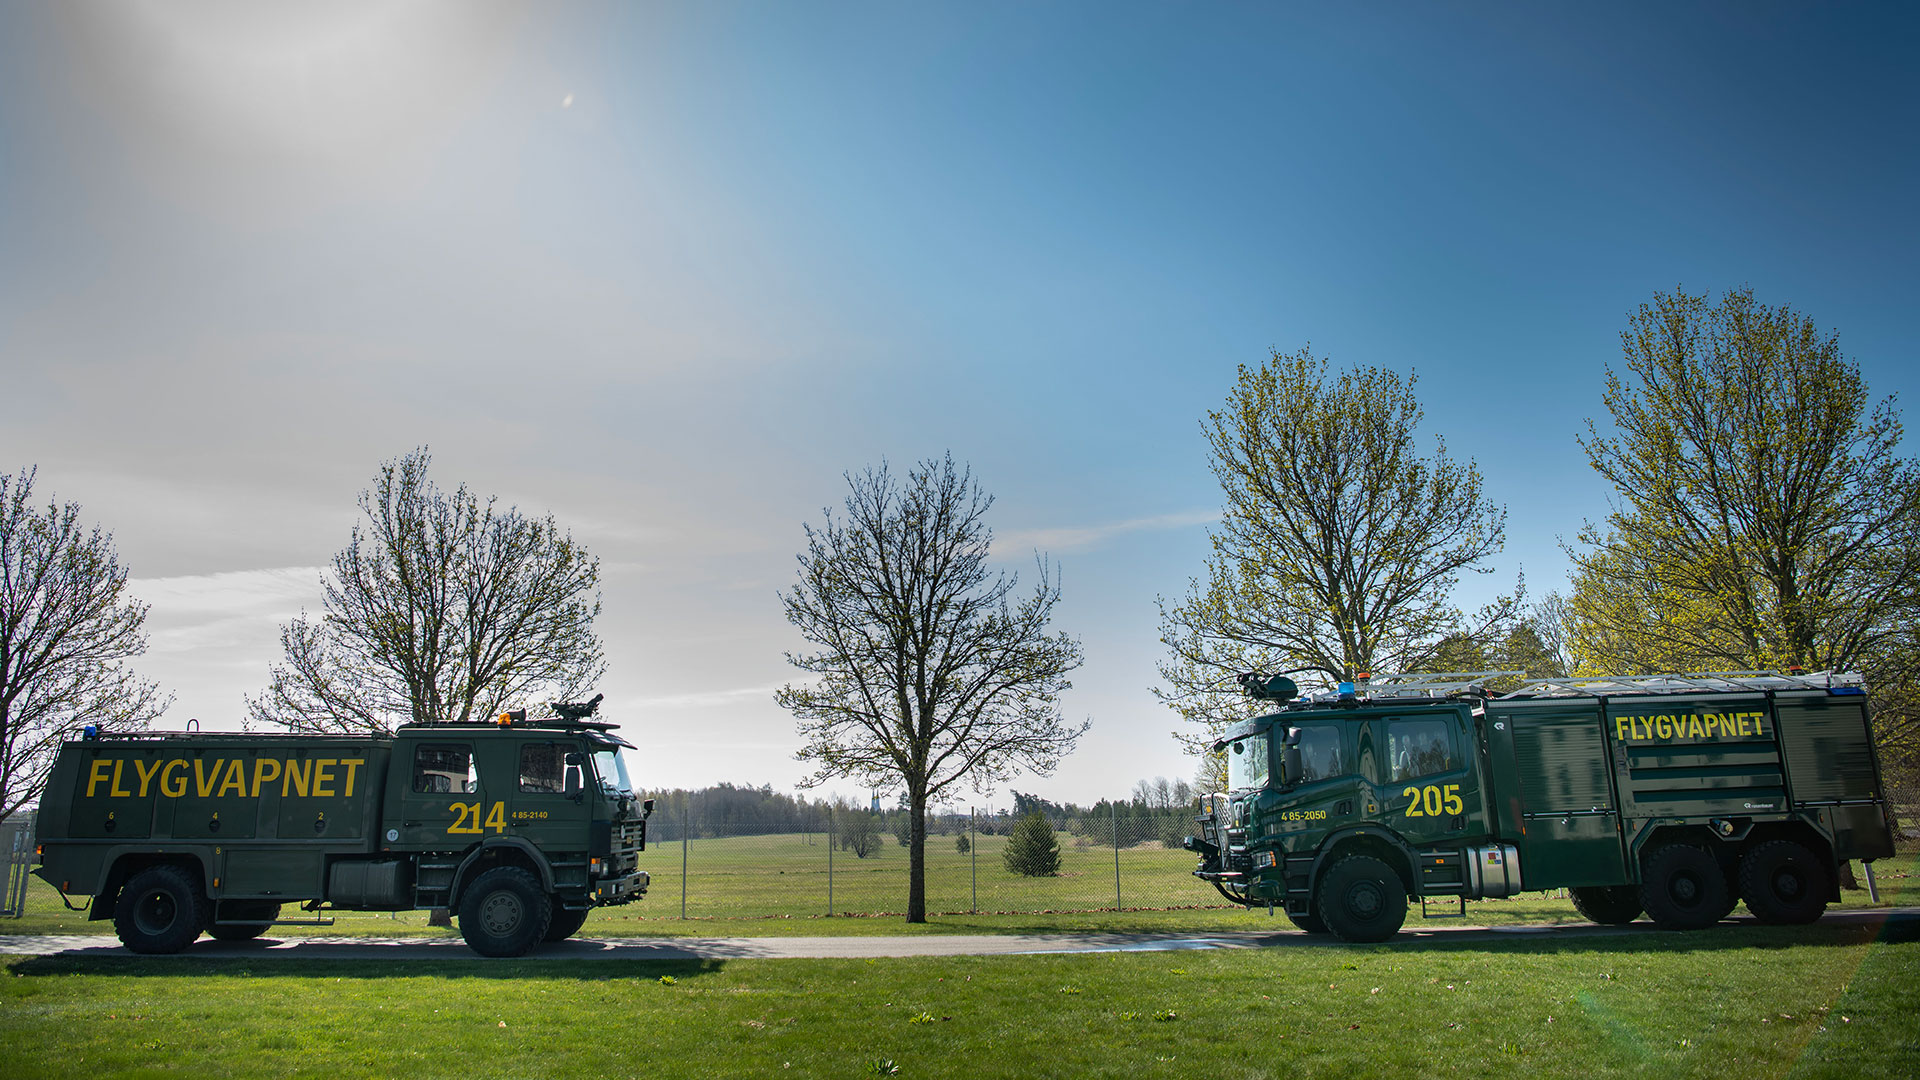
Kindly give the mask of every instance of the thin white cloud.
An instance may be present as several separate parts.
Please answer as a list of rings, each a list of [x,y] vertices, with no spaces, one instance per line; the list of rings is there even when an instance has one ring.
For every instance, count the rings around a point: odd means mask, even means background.
[[[154,578],[131,578],[127,589],[134,596],[151,605],[155,615],[212,617],[251,614],[270,607],[277,611],[293,606],[317,606],[321,593],[320,579],[326,568],[309,566],[274,568]]]
[[[1173,530],[1214,523],[1220,517],[1216,510],[1173,513],[1086,526],[1067,526],[1010,531],[996,535],[995,540],[1003,555],[1013,551],[1037,550],[1048,553],[1088,550],[1114,537],[1132,532]]]
[[[763,686],[699,692],[630,699],[623,704],[623,709],[628,708],[635,710],[658,709],[683,709],[728,706],[755,699],[765,700],[770,704],[778,685]]]

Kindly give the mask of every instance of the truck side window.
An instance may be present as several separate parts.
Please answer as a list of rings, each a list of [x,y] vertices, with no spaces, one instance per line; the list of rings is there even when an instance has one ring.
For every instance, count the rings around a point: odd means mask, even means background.
[[[1394,720],[1388,724],[1388,775],[1390,781],[1398,781],[1443,772],[1455,767],[1455,759],[1446,721],[1434,719],[1417,720]]]
[[[564,758],[566,747],[555,743],[530,743],[522,747],[520,756],[518,790],[524,793],[563,793],[565,789]]]
[[[416,748],[413,767],[412,790],[417,793],[472,793],[478,790],[477,774],[470,745],[461,744],[423,744]]]
[[[1308,725],[1300,728],[1299,746],[1302,772],[1299,782],[1308,783],[1344,775],[1348,772],[1343,753],[1341,728],[1337,725]]]

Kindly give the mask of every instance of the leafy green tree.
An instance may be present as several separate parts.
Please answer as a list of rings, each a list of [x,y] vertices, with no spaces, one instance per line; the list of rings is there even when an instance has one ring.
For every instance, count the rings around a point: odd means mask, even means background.
[[[963,833],[956,836],[956,849],[958,854],[967,855],[971,853],[972,849],[972,842],[967,834]]]
[[[1587,525],[1574,555],[1573,647],[1582,665],[1615,673],[1712,668],[1846,669],[1885,660],[1920,613],[1920,468],[1897,453],[1903,429],[1890,397],[1873,403],[1858,365],[1844,358],[1836,335],[1820,333],[1810,316],[1758,303],[1750,289],[1738,289],[1711,304],[1705,294],[1661,293],[1631,316],[1623,336],[1623,369],[1608,369],[1605,398],[1612,430],[1592,425],[1581,442],[1595,470],[1615,486],[1619,502],[1603,526]]]
[[[33,494],[36,470],[29,468],[12,477],[0,473],[0,821],[39,798],[61,742],[77,737],[85,724],[112,732],[143,730],[172,702],[125,667],[125,661],[144,652],[147,607],[127,594],[128,570],[119,564],[110,533],[82,524],[77,503],[35,505]]]
[[[381,465],[373,490],[359,496],[365,522],[357,524],[324,580],[324,616],[316,622],[303,614],[282,629],[283,663],[272,666],[267,691],[249,701],[249,721],[304,732],[381,731],[405,722],[444,723],[488,717],[516,702],[572,699],[605,673],[604,657],[591,625],[600,610],[597,559],[560,530],[551,516],[536,519],[476,497],[463,485],[448,494],[425,477],[431,456],[422,449]]]
[[[1077,640],[1047,631],[1060,592],[1043,558],[1032,592],[1016,598],[1017,578],[987,569],[991,535],[984,518],[993,500],[949,457],[919,464],[900,483],[885,465],[846,477],[845,517],[806,527],[808,549],[799,556],[799,582],[781,597],[788,619],[814,648],[787,656],[790,663],[813,678],[780,688],[775,700],[796,716],[803,746],[798,756],[817,765],[807,784],[848,776],[868,785],[903,788],[910,818],[908,922],[925,922],[926,807],[940,794],[963,780],[980,789],[1023,768],[1045,775],[1071,749],[1087,724],[1070,725],[1061,716],[1058,702],[1082,656]]]
[[[1161,635],[1170,655],[1158,666],[1164,685],[1155,692],[1178,713],[1214,732],[1244,715],[1246,703],[1232,677],[1242,671],[1297,669],[1337,682],[1365,672],[1426,671],[1451,633],[1480,644],[1499,637],[1517,609],[1518,591],[1467,619],[1450,601],[1461,572],[1491,572],[1484,563],[1503,547],[1505,510],[1487,501],[1477,467],[1451,459],[1438,439],[1431,457],[1421,453],[1414,437],[1422,415],[1413,379],[1376,366],[1331,372],[1326,361],[1304,350],[1241,369],[1223,409],[1209,412],[1202,424],[1225,502],[1204,575],[1178,604],[1161,603]],[[1191,747],[1208,738],[1182,736]]]
[[[1019,818],[1013,828],[1002,854],[1004,863],[1010,872],[1026,876],[1052,876],[1058,873],[1061,863],[1060,846],[1052,826],[1042,812],[1036,810]]]

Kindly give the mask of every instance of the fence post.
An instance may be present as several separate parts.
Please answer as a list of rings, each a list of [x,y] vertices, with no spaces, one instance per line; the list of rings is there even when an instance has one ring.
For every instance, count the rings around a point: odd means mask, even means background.
[[[838,834],[836,816],[834,811],[830,809],[828,813],[828,894],[827,917],[832,917],[834,913],[834,850],[837,845]]]
[[[972,890],[971,913],[978,915],[977,877],[978,843],[975,826],[975,809],[970,805],[969,810],[969,850],[971,863],[972,883]]]
[[[687,916],[687,885],[688,853],[690,838],[690,796],[683,805],[683,827],[682,832],[683,860],[681,886],[681,917],[684,921]]]
[[[1120,854],[1120,839],[1118,830],[1117,801],[1110,804],[1113,816],[1114,866],[1116,897],[1116,913],[1122,908],[1121,889]]]

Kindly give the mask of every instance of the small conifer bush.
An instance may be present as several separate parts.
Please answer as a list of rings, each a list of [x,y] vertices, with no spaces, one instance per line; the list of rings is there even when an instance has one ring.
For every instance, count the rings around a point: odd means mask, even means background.
[[[1052,876],[1058,872],[1061,864],[1059,844],[1052,828],[1043,813],[1037,810],[1020,818],[1013,827],[1002,858],[1010,872],[1027,876]]]

